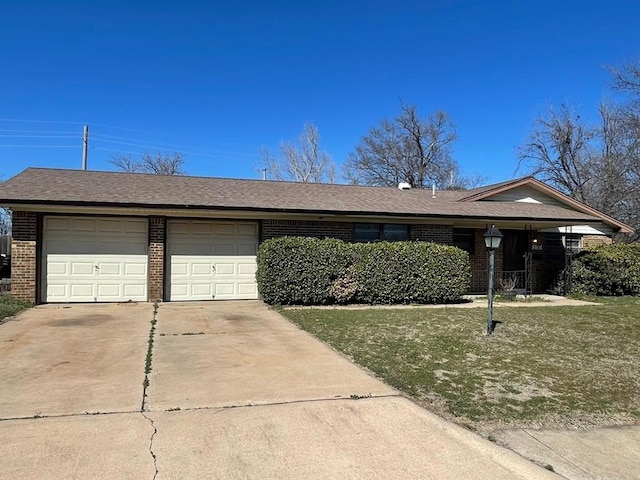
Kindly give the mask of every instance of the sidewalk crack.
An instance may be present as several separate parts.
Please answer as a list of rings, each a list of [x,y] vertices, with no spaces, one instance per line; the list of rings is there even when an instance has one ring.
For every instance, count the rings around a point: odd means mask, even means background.
[[[153,459],[154,473],[152,480],[155,480],[158,474],[157,459],[156,455],[153,449],[153,445],[154,439],[157,433],[157,428],[154,423],[154,421],[143,412],[140,412],[143,417],[148,421],[153,429],[153,432],[150,438],[149,445],[149,452]]]

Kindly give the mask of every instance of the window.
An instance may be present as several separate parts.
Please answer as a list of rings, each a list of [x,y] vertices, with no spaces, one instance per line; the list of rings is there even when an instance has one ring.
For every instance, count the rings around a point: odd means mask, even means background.
[[[564,245],[567,250],[576,251],[580,251],[582,248],[582,235],[576,234],[567,234],[564,238]]]
[[[475,254],[475,230],[468,228],[453,228],[453,245],[461,249],[466,251],[470,254]]]
[[[408,240],[409,236],[409,230],[408,225],[396,224],[380,224],[358,223],[354,225],[354,238],[356,242],[368,242],[384,240],[387,241],[401,241]]]

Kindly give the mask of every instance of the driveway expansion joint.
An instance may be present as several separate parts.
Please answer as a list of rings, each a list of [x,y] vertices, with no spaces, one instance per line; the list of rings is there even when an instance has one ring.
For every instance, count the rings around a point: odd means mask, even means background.
[[[79,413],[57,414],[48,415],[46,414],[39,414],[28,416],[0,417],[0,422],[23,420],[30,420],[51,419],[60,418],[83,417],[96,416],[125,414],[140,413],[140,410],[134,410],[113,411],[103,412],[85,412]]]
[[[370,400],[390,398],[405,398],[399,393],[395,394],[383,394],[377,395],[373,394],[332,397],[328,397],[305,399],[279,401],[259,403],[246,403],[212,406],[186,407],[174,407],[158,410],[145,410],[148,412],[180,412],[191,411],[214,410],[218,413],[227,410],[246,408],[263,407],[291,405],[297,404],[325,402],[342,401],[351,401]]]
[[[148,339],[147,352],[145,361],[144,376],[142,398],[140,411],[144,412],[146,408],[147,393],[147,389],[149,385],[149,380],[152,367],[153,350],[157,319],[157,315],[159,308],[159,303],[155,302],[153,305],[153,315],[150,322],[151,326],[149,333]]]

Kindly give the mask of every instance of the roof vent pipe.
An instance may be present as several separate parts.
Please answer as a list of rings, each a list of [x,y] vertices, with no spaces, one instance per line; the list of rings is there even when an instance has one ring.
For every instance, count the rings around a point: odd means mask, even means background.
[[[398,184],[398,189],[403,190],[409,190],[411,189],[411,185],[409,183],[405,182],[402,182]]]
[[[436,198],[436,187],[435,182],[432,187],[432,198]]]

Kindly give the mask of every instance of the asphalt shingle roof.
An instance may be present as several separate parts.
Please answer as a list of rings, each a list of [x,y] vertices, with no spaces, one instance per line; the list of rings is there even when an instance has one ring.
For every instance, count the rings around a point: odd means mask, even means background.
[[[113,172],[30,168],[0,185],[0,204],[39,204],[133,206],[152,208],[201,209],[217,209],[338,214],[373,214],[398,216],[524,219],[557,219],[584,222],[599,221],[597,217],[571,209],[548,205],[518,202],[497,202],[491,201],[461,202],[470,192],[438,191],[433,199],[431,190],[400,190],[396,188],[286,182],[181,176],[167,176]]]

